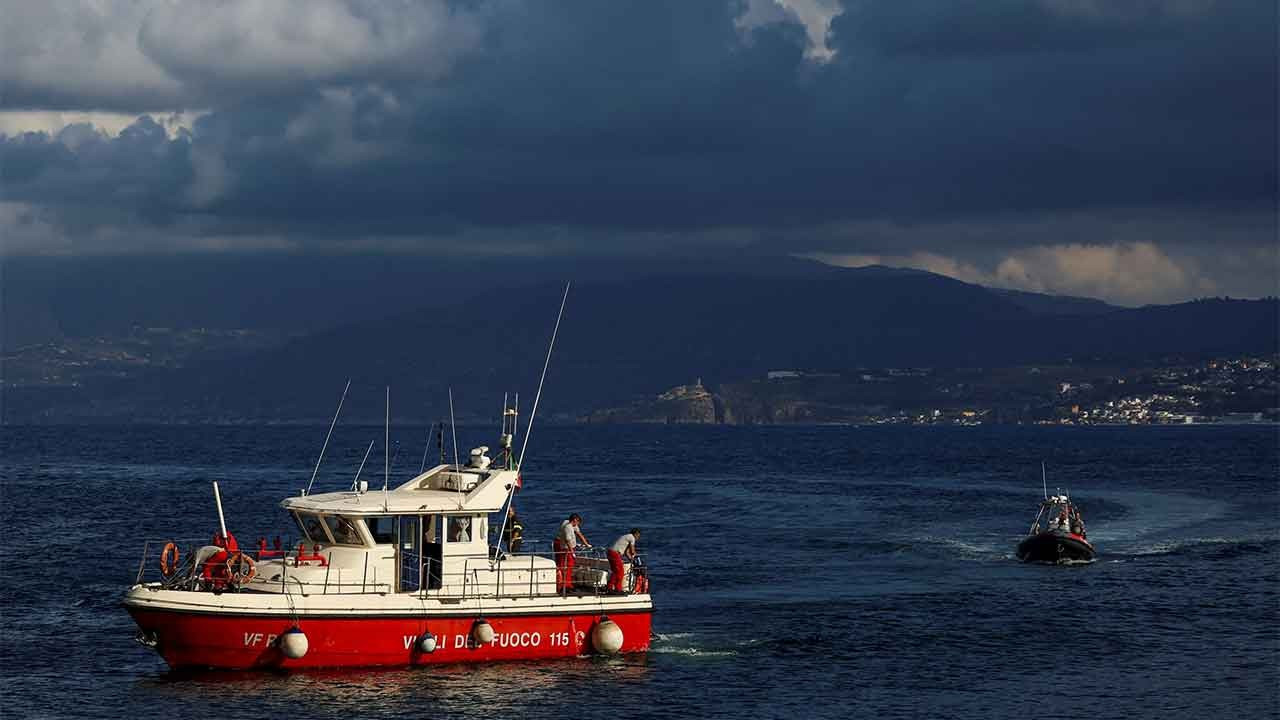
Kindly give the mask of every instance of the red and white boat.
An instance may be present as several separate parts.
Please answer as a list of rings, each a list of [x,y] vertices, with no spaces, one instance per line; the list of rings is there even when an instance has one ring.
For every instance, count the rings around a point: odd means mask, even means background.
[[[601,558],[579,557],[571,587],[561,587],[554,557],[509,552],[500,538],[490,545],[490,527],[500,528],[514,491],[522,482],[511,448],[516,412],[505,410],[499,463],[491,463],[486,447],[474,449],[467,463],[440,464],[393,488],[369,490],[366,482],[357,482],[350,491],[298,495],[280,503],[296,523],[304,542],[296,548],[242,551],[227,533],[215,484],[221,532],[211,545],[190,548],[182,558],[176,543],[166,544],[155,567],[154,545],[145,550],[137,583],[127,591],[123,603],[137,624],[139,641],[157,651],[170,667],[235,669],[388,666],[565,657],[590,653],[639,652],[649,648],[652,603],[643,571],[636,562],[626,565],[625,593],[605,593],[610,565]]]
[[[507,552],[488,543],[490,524],[500,520],[511,491],[520,481],[517,468],[493,468],[481,447],[464,466],[443,463],[392,489],[333,492],[287,498],[281,505],[296,521],[306,545],[284,551],[239,551],[233,539],[197,549],[184,564],[166,544],[163,580],[134,584],[123,603],[138,625],[140,641],[156,650],[172,668],[197,667],[236,669],[406,665],[576,656],[590,652],[634,652],[648,649],[652,604],[645,579],[627,565],[626,594],[605,594],[608,562],[579,557],[572,589],[558,589],[556,561],[551,557]],[[151,569],[145,557],[143,576]]]

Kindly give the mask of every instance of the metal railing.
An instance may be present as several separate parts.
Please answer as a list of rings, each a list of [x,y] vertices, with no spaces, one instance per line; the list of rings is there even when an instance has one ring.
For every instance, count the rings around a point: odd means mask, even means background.
[[[365,549],[362,567],[334,566],[332,548],[315,555],[311,550],[300,553],[296,544],[282,543],[281,548],[239,550],[257,563],[255,578],[246,583],[211,580],[196,562],[198,550],[210,544],[203,540],[172,541],[179,548],[178,563],[167,575],[161,572],[160,555],[167,541],[145,541],[135,580],[136,584],[152,584],[166,589],[192,591],[239,591],[246,590],[303,594],[385,594],[397,592],[450,599],[535,597],[558,595],[606,595],[609,565],[602,548],[581,549],[575,552],[576,568],[593,571],[591,582],[574,582],[569,590],[557,579],[558,566],[537,560],[556,562],[556,555],[533,552],[511,553],[500,551],[450,557],[452,567],[461,559],[462,570],[425,569],[430,566],[402,550],[395,553],[396,570],[389,581],[370,556],[387,552],[387,548]],[[313,579],[305,580],[298,578],[297,567],[324,568],[323,577],[317,582],[312,571],[307,572]],[[632,563],[625,592],[632,592],[641,563]],[[419,571],[437,582],[425,587],[419,582]]]
[[[145,540],[135,579],[135,584],[155,583],[170,589],[203,589],[198,586],[202,569],[196,566],[195,560],[200,549],[211,546],[209,539],[195,539],[165,540]],[[298,552],[296,540],[291,538],[288,542],[282,540],[278,548],[273,543],[264,549],[256,546],[249,548],[241,547],[237,552],[252,559],[255,563],[297,556]],[[178,552],[176,565],[166,575],[162,570],[161,564],[163,551],[170,543],[174,544]]]

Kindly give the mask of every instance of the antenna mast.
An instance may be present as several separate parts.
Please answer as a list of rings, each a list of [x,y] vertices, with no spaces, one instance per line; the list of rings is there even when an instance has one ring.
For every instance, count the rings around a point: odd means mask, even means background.
[[[524,456],[541,393],[568,295],[572,282],[567,282],[548,349],[530,417],[523,440],[519,458],[516,462],[514,468],[510,467],[510,460],[508,460],[508,470],[513,469],[517,472],[516,480],[508,489],[508,497],[505,506],[510,509],[515,490],[521,483],[520,474]],[[516,432],[518,421],[519,394],[516,394],[516,408],[512,414],[512,436]],[[497,543],[500,548],[507,523],[507,514],[504,512]]]
[[[516,465],[517,472],[521,468],[537,409],[555,342],[570,288],[572,282],[567,282],[562,301],[549,345],[533,406],[522,444],[520,455]]]
[[[350,379],[348,379],[341,398],[338,408],[325,439],[323,446],[311,478],[306,490],[303,495],[308,495],[315,480],[329,441],[339,416],[344,401],[351,383]]]
[[[450,411],[450,423],[452,427],[452,441],[454,453],[454,470],[455,484],[459,497],[458,496],[459,509],[463,504],[461,498],[462,478],[457,447],[456,424],[454,413],[452,390],[450,386],[448,392]]]
[[[358,468],[357,474],[353,480],[352,490],[359,492],[359,479],[368,457],[370,454],[376,440],[371,440],[371,441]]]
[[[388,503],[389,465],[390,461],[389,450],[389,386],[386,386],[386,410],[384,428],[384,485],[383,489],[384,495],[384,511],[387,510]]]
[[[447,464],[447,455],[444,444],[444,424],[442,420],[433,425],[436,431],[436,442],[440,457],[438,463],[442,465]]]
[[[1044,499],[1047,500],[1048,499],[1047,490],[1047,478],[1045,470],[1045,465],[1042,460],[1042,481],[1044,493]]]
[[[424,451],[421,462],[420,469],[420,474],[425,471],[425,461],[430,449],[431,439],[431,432],[434,428],[434,424],[428,426],[427,433],[427,437],[424,446]]]
[[[518,422],[518,394],[516,398],[517,406],[508,405],[508,396],[504,394],[504,404],[502,416],[502,426],[499,438],[499,443],[501,447],[502,457],[501,461],[503,469],[509,470],[514,469],[513,442]]]

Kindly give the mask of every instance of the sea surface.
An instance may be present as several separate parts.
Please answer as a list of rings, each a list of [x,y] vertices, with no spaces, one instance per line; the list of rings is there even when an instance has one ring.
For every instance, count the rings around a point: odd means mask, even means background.
[[[1097,428],[623,427],[536,427],[517,504],[530,539],[548,542],[560,518],[579,511],[585,534],[598,546],[639,525],[656,605],[652,651],[642,655],[476,666],[282,673],[170,673],[156,655],[138,644],[120,598],[138,571],[143,541],[210,536],[218,525],[209,481],[219,480],[229,526],[243,541],[290,531],[277,502],[308,483],[325,427],[0,427],[0,628],[0,717],[261,718],[481,717],[978,718],[1272,718],[1280,716],[1280,441],[1276,427]],[[1062,567],[1019,564],[1012,553],[1041,499],[1040,462],[1047,465],[1049,490],[1067,489],[1082,509],[1100,555],[1094,564]],[[382,428],[338,427],[315,485],[322,491],[349,487],[367,443],[378,440],[363,475],[378,489],[383,481]],[[419,469],[426,428],[393,428],[392,484]],[[459,446],[496,445],[493,428],[459,428]]]

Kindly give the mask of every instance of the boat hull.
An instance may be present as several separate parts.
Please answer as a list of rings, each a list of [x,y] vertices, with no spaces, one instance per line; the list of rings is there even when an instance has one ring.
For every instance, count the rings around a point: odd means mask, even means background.
[[[522,614],[487,614],[482,617],[493,627],[494,639],[486,643],[477,643],[472,630],[481,615],[473,613],[455,615],[359,616],[301,616],[296,620],[276,614],[251,614],[227,612],[192,612],[172,609],[129,606],[128,610],[139,627],[139,640],[153,647],[171,668],[258,669],[286,669],[421,665],[573,657],[593,652],[592,632],[603,617],[600,611]],[[648,650],[651,631],[651,610],[618,610],[607,615],[622,630],[622,653]],[[307,635],[307,653],[297,658],[287,658],[277,639],[294,626]],[[418,641],[428,631],[437,639],[434,651],[424,653]]]
[[[1043,532],[1028,537],[1019,544],[1017,550],[1017,558],[1024,562],[1059,564],[1078,562],[1088,562],[1095,559],[1095,551],[1092,545],[1080,535],[1049,532]]]

